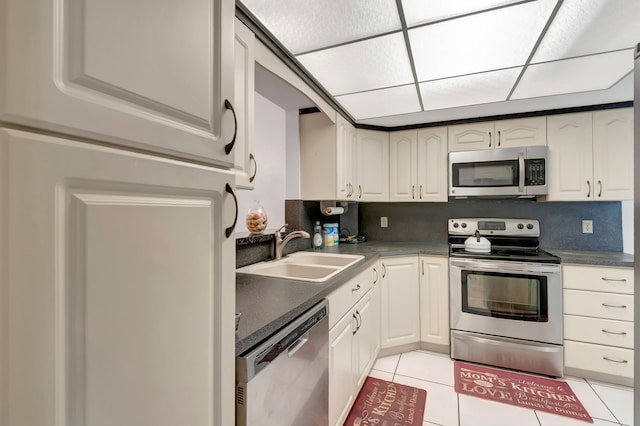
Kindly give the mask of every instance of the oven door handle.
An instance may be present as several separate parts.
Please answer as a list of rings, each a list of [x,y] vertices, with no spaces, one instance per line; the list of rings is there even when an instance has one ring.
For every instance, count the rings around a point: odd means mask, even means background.
[[[537,264],[533,265],[514,262],[501,262],[498,264],[493,264],[489,265],[485,264],[481,264],[476,260],[451,260],[451,266],[462,270],[471,271],[487,271],[504,272],[504,271],[520,273],[532,273],[536,274],[545,273],[560,273],[559,265],[553,264],[548,266],[544,264]]]
[[[525,167],[524,154],[525,153],[522,152],[518,153],[519,175],[518,191],[520,192],[524,192],[525,172]]]

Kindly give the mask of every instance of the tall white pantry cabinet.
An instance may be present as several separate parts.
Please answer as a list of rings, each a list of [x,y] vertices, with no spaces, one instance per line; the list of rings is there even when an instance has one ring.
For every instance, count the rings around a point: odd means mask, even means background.
[[[235,194],[236,175],[227,169],[233,166],[237,120],[234,109],[234,1],[225,0],[0,0],[0,261],[0,426],[165,426],[183,424],[197,426],[228,425],[234,423],[234,277],[235,243],[231,236],[237,217]]]

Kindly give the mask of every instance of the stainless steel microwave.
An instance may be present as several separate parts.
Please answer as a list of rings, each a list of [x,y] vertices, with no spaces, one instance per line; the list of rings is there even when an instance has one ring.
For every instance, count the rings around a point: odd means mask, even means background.
[[[449,197],[530,197],[547,194],[548,148],[543,146],[516,148],[501,148],[489,150],[454,152],[449,153]]]

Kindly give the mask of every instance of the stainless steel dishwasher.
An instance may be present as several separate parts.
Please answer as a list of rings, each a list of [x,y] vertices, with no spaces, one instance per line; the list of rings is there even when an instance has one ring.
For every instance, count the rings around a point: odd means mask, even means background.
[[[305,426],[316,425],[326,426],[328,422],[328,302],[323,300],[289,324],[260,346],[246,354],[236,358],[236,424],[242,426],[271,425],[286,426],[301,425]]]

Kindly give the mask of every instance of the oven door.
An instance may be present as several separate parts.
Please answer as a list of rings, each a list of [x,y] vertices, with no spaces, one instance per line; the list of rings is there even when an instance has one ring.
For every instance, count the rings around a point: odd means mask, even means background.
[[[557,344],[562,344],[562,298],[561,269],[559,264],[533,263],[489,260],[450,258],[450,311],[451,329],[505,337]]]

